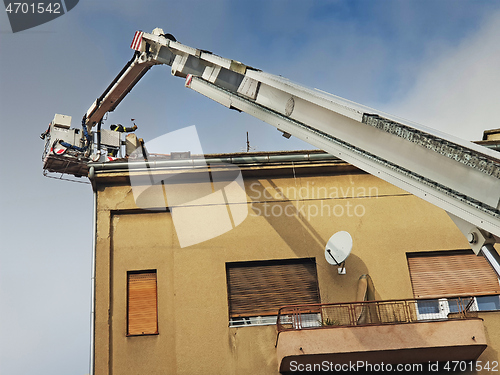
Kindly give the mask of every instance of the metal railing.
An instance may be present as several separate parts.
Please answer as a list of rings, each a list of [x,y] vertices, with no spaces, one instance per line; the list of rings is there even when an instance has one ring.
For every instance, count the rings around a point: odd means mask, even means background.
[[[476,310],[473,297],[458,297],[460,298],[424,300],[415,299],[378,301],[369,301],[345,303],[316,304],[285,306],[279,309],[277,320],[277,327],[278,333],[283,331],[307,329],[343,327],[370,325],[398,324],[427,321],[437,321],[455,319],[466,319],[475,317],[474,310]]]

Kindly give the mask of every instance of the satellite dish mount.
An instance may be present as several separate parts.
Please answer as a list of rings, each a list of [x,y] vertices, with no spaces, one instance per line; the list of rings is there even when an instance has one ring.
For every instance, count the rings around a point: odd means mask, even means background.
[[[345,231],[341,231],[334,234],[329,240],[326,245],[325,250],[325,258],[328,263],[334,265],[340,266],[338,269],[338,274],[346,274],[345,261],[350,254],[352,247],[353,243],[351,235]]]

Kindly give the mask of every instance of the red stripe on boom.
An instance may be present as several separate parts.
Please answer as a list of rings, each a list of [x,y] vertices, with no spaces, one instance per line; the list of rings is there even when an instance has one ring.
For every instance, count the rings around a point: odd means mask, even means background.
[[[130,48],[139,51],[142,43],[142,38],[143,32],[139,31],[136,31],[132,42]]]

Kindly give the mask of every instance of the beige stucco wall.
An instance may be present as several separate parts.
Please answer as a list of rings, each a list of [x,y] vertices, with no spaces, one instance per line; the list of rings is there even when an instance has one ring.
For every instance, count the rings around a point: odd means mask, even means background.
[[[277,374],[276,326],[229,328],[225,262],[311,257],[316,257],[321,299],[323,303],[351,301],[355,299],[358,278],[364,274],[371,274],[378,299],[400,299],[413,297],[405,252],[460,249],[468,247],[466,241],[443,211],[375,177],[356,171],[348,173],[334,166],[329,169],[303,167],[274,176],[254,169],[243,173],[247,198],[248,216],[240,225],[225,234],[186,248],[180,248],[170,212],[138,211],[130,185],[111,185],[117,178],[102,175],[97,181],[98,196],[96,266],[96,306],[95,361],[96,374]],[[156,269],[158,280],[159,336],[126,337],[126,271]],[[352,253],[346,263],[347,275],[338,275],[336,267],[329,265],[324,258],[324,247],[330,236],[341,229],[352,233],[354,241]],[[486,333],[490,347],[484,352],[488,360],[498,357],[500,320],[498,312],[485,315]]]

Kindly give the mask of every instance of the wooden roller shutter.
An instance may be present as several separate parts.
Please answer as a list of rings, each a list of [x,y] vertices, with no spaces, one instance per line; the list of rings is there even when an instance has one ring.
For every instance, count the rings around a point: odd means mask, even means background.
[[[461,250],[459,251],[448,251],[428,253],[420,253],[408,254],[408,263],[413,290],[415,298],[434,298],[460,296],[469,296],[500,293],[500,285],[497,276],[484,257],[475,255],[471,250]]]
[[[279,308],[288,305],[320,303],[320,299],[315,261],[311,258],[304,259],[229,263],[226,266],[227,274],[229,309],[230,317],[244,317],[277,315]]]
[[[158,334],[157,313],[157,282],[156,271],[147,271],[143,272],[128,272],[128,335]]]

